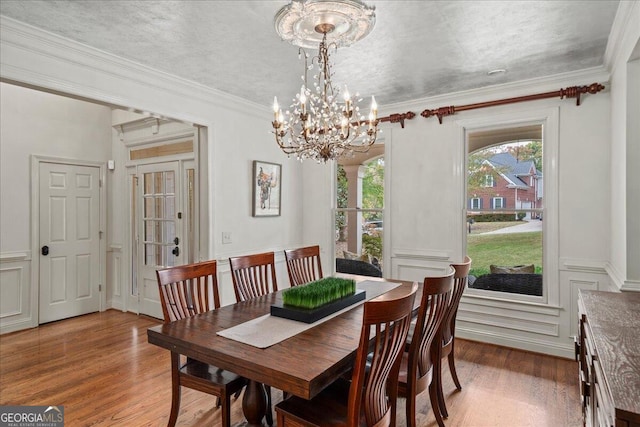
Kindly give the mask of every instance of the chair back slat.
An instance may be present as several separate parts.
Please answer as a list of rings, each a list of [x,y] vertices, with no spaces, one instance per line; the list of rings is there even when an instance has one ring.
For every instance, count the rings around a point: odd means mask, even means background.
[[[249,300],[278,290],[275,269],[275,257],[273,252],[229,258],[231,272],[235,295],[237,302]]]
[[[349,393],[347,426],[360,426],[360,418],[364,417],[368,426],[381,425],[392,425],[391,421],[397,399],[398,377],[402,353],[408,332],[417,285],[415,282],[412,286],[402,286],[365,303],[359,347],[357,353]],[[369,346],[372,333],[375,337],[373,345]],[[370,369],[366,368],[369,363]]]
[[[454,336],[457,313],[461,297],[467,285],[470,268],[472,261],[467,255],[462,263],[455,264],[451,264],[455,271],[454,276],[454,281],[452,297],[443,322],[442,335],[443,346],[451,342]]]
[[[454,272],[452,268],[450,273],[445,276],[437,277],[426,277],[424,281],[422,298],[416,321],[414,332],[409,349],[407,378],[418,381],[432,374],[433,361],[432,344],[439,335],[440,329],[448,307],[452,292]]]
[[[156,271],[161,303],[163,311],[164,322],[167,323],[188,317],[220,307],[220,303],[217,279],[217,265],[216,260],[161,269]],[[213,297],[213,308],[210,303],[210,297]]]
[[[288,250],[284,251],[290,283],[291,286],[296,286],[308,283],[323,278],[320,257],[320,249],[318,245]]]

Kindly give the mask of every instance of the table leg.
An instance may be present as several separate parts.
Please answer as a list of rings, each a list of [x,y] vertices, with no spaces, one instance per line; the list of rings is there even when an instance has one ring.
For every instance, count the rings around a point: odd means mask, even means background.
[[[264,418],[267,411],[267,401],[264,387],[261,383],[251,380],[250,380],[248,385],[246,386],[243,398],[242,405],[243,413],[247,421],[249,426],[262,426],[262,419]]]

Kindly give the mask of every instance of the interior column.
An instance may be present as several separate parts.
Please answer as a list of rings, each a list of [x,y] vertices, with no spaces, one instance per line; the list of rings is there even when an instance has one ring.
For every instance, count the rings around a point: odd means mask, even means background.
[[[362,181],[364,174],[364,167],[361,165],[345,165],[344,169],[346,173],[347,179],[348,194],[347,207],[351,209],[361,208],[362,202]],[[360,254],[362,247],[362,213],[359,211],[348,211],[347,216],[347,247],[350,252]]]

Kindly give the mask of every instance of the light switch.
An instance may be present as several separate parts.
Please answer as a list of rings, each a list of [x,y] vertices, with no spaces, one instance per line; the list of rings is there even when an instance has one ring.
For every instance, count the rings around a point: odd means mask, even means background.
[[[231,234],[231,232],[222,232],[222,243],[224,244],[228,244],[232,243]]]

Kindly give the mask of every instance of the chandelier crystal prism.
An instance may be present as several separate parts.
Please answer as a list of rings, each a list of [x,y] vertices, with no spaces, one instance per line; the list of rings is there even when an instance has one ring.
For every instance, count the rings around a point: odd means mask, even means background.
[[[374,8],[354,0],[329,1],[315,0],[293,0],[290,5],[283,7],[275,17],[275,27],[281,38],[299,47],[299,55],[304,61],[303,84],[289,109],[283,113],[275,97],[273,106],[274,118],[272,125],[276,140],[281,149],[289,156],[294,155],[298,160],[311,159],[322,162],[352,155],[357,152],[366,152],[375,143],[378,132],[377,105],[373,96],[368,118],[360,112],[359,99],[352,99],[346,86],[341,98],[339,89],[333,85],[329,50],[337,50],[338,46],[348,46],[367,35],[371,30],[375,22]],[[310,58],[304,47],[314,47],[319,44],[318,55]],[[312,86],[309,85],[308,74],[315,69]]]

